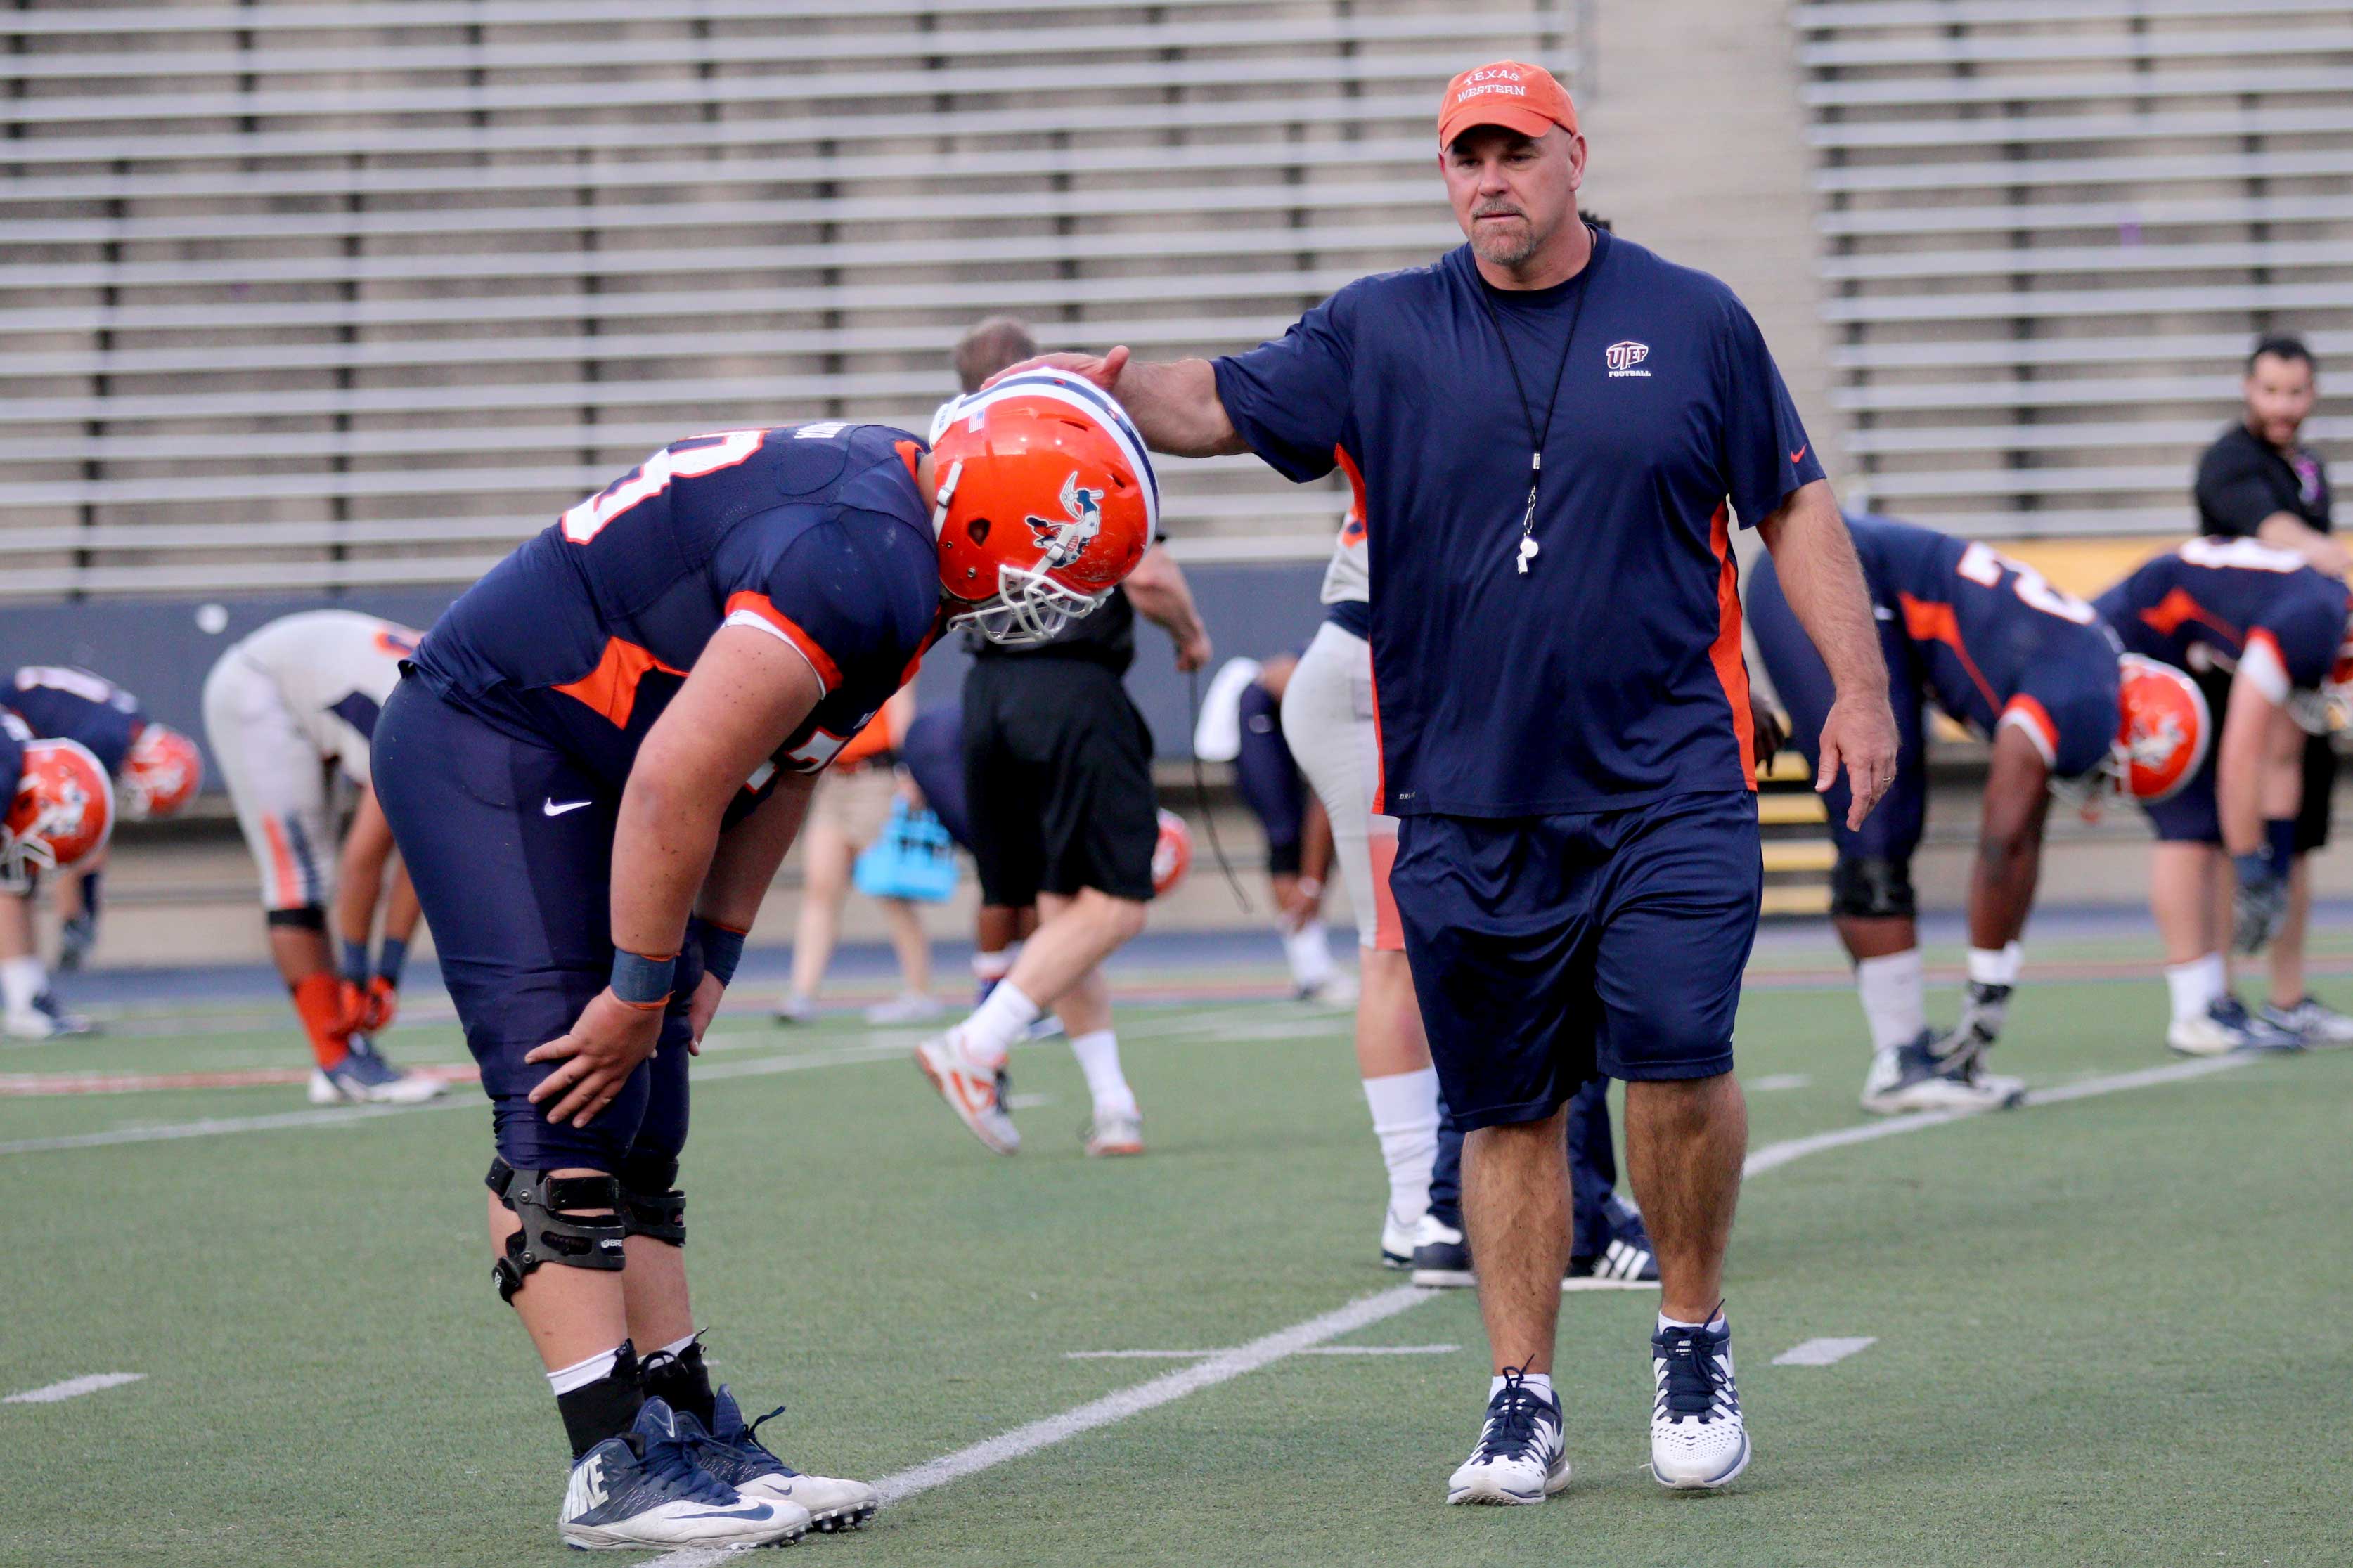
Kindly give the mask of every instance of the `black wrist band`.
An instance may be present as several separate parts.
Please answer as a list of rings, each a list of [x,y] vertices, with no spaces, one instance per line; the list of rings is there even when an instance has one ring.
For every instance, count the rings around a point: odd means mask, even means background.
[[[746,934],[694,916],[689,922],[689,939],[699,946],[705,972],[718,979],[723,987],[732,983],[745,944]]]
[[[669,1001],[676,969],[676,955],[656,959],[617,948],[611,970],[610,986],[618,1000],[637,1007],[661,1005]]]

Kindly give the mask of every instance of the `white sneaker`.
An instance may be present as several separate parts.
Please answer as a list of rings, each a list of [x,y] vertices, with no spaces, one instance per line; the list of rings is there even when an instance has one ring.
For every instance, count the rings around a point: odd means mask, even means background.
[[[1339,1009],[1356,1006],[1359,994],[1358,982],[1348,972],[1336,968],[1315,984],[1298,986],[1295,992],[1297,999],[1306,1004]]]
[[[570,1547],[591,1550],[697,1547],[727,1550],[792,1543],[808,1530],[811,1516],[806,1509],[782,1499],[747,1499],[701,1466],[665,1402],[649,1398],[628,1436],[606,1439],[573,1465],[559,1521],[559,1536]]]
[[[923,993],[905,992],[889,1001],[868,1007],[862,1016],[868,1024],[886,1026],[924,1023],[935,1020],[945,1012],[945,1005],[937,998]]]
[[[1425,1214],[1416,1234],[1412,1258],[1412,1284],[1427,1288],[1472,1288],[1477,1283],[1472,1259],[1463,1231],[1440,1222],[1434,1214]]]
[[[1008,1156],[1018,1152],[1021,1137],[1004,1107],[1008,1083],[1002,1068],[980,1066],[966,1055],[960,1027],[923,1041],[914,1051],[916,1065],[969,1131],[990,1150]]]
[[[1935,1056],[1933,1033],[1925,1030],[1913,1042],[1875,1054],[1860,1100],[1863,1110],[1878,1114],[1944,1110],[1976,1111],[2010,1108],[2024,1101],[2025,1085],[2022,1079],[1977,1071],[1974,1060],[1957,1061]]]
[[[1085,1135],[1084,1149],[1088,1157],[1115,1157],[1141,1155],[1145,1152],[1141,1138],[1141,1112],[1134,1110],[1105,1111],[1098,1109]]]
[[[1481,1436],[1469,1458],[1449,1478],[1448,1504],[1520,1505],[1539,1503],[1568,1488],[1573,1469],[1564,1452],[1561,1414],[1556,1399],[1544,1396],[1526,1384],[1517,1370],[1505,1370],[1503,1387],[1491,1397]]]
[[[2258,1012],[2261,1021],[2301,1039],[2307,1048],[2331,1048],[2353,1045],[2353,1017],[2328,1007],[2308,994],[2291,1007],[2284,1009],[2267,1005]]]
[[[1676,1489],[1704,1489],[1725,1485],[1743,1472],[1752,1455],[1739,1405],[1728,1332],[1699,1328],[1671,1327],[1658,1331],[1652,1339],[1655,1394],[1651,1433],[1651,1473],[1660,1484]]]
[[[1378,1249],[1378,1260],[1383,1267],[1400,1270],[1412,1268],[1417,1240],[1425,1215],[1402,1219],[1395,1210],[1385,1208]]]
[[[2216,1057],[2246,1050],[2294,1050],[2303,1048],[2305,1039],[2249,1014],[2236,996],[2226,996],[2211,1003],[2205,1014],[2190,1018],[2175,1018],[2168,1027],[2167,1047],[2178,1054],[2200,1057]]]
[[[332,1068],[312,1070],[307,1096],[312,1105],[349,1103],[418,1104],[438,1098],[448,1087],[440,1079],[396,1069],[364,1039],[354,1037],[343,1060]]]
[[[774,1021],[779,1024],[799,1025],[815,1021],[818,1016],[818,1007],[814,998],[797,993],[789,993],[779,1002],[773,1015]]]
[[[0,1020],[0,1031],[14,1038],[39,1041],[90,1035],[99,1031],[90,1019],[66,1010],[56,999],[53,993],[45,989],[24,1009],[7,1011]]]

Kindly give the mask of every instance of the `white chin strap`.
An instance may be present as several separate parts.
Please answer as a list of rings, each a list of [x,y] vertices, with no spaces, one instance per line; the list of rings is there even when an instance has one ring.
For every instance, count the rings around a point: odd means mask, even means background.
[[[937,482],[935,489],[935,499],[932,515],[932,523],[935,545],[943,535],[947,513],[960,478],[963,460],[959,459],[951,464],[945,476]]]
[[[995,597],[950,618],[949,627],[972,627],[990,642],[1008,647],[1033,646],[1052,639],[1071,622],[1092,613],[1109,595],[1086,595],[1055,582],[1042,573],[1000,563],[998,592]]]

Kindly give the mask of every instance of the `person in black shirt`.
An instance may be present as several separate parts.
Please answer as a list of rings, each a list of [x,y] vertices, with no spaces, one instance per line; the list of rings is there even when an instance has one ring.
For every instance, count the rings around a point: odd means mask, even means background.
[[[2302,426],[2316,401],[2316,365],[2306,345],[2293,337],[2265,338],[2249,356],[2243,387],[2244,413],[2205,450],[2197,467],[2193,492],[2203,534],[2255,539],[2296,555],[2332,578],[2353,574],[2353,552],[2333,535],[2330,486],[2319,454],[2298,442]],[[2337,768],[2336,753],[2327,736],[2315,735],[2306,742],[2304,786],[2293,833],[2295,854],[2289,908],[2270,947],[2270,996],[2262,1019],[2314,1045],[2353,1043],[2353,1018],[2324,1006],[2305,990],[2304,957],[2311,900],[2308,857],[2327,843]],[[2221,721],[2227,671],[2201,676],[2218,726]]]
[[[1085,1147],[1092,1156],[1141,1153],[1140,1113],[1121,1066],[1101,962],[1143,929],[1160,828],[1151,774],[1152,734],[1122,685],[1134,655],[1134,623],[1139,613],[1170,633],[1178,670],[1198,669],[1210,657],[1210,642],[1180,569],[1157,542],[1105,604],[1040,645],[1008,647],[976,639],[964,692],[962,752],[971,838],[982,886],[984,929],[1011,935],[1019,910],[1035,902],[1039,924],[1017,951],[976,955],[976,972],[994,984],[972,1016],[924,1048],[998,1056],[1050,1007],[1060,1016],[1094,1100]],[[956,348],[955,365],[965,394],[1037,351],[1026,328],[1003,319],[982,322]],[[1000,1088],[994,1115],[962,1117],[987,1146],[1008,1154],[1019,1147]]]

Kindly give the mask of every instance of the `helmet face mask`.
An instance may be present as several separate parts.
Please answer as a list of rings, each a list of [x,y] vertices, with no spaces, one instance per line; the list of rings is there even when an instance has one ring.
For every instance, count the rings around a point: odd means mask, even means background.
[[[1109,595],[1082,595],[1039,572],[1001,563],[998,569],[998,594],[970,609],[952,616],[947,624],[950,628],[971,628],[992,643],[1008,647],[1035,646],[1053,639],[1070,622],[1091,615]]]

